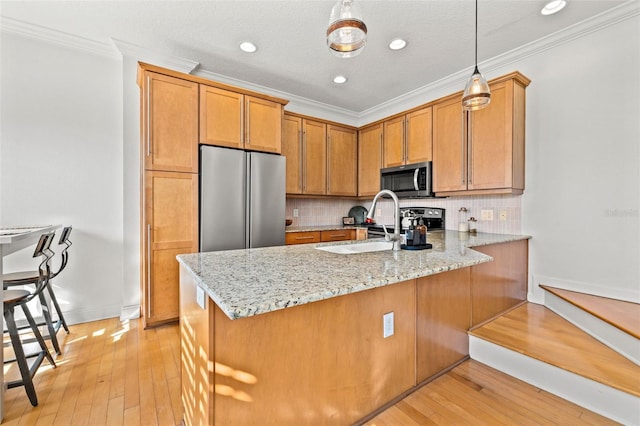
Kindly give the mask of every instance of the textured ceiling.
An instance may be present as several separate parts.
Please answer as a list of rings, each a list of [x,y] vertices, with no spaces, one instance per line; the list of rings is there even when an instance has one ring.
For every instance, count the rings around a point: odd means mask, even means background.
[[[354,58],[342,59],[333,56],[326,47],[325,32],[333,1],[77,1],[4,1],[0,1],[0,12],[2,16],[106,43],[112,38],[128,42],[162,54],[171,55],[199,62],[202,69],[359,113],[459,71],[472,67],[474,59],[474,2],[470,0],[382,1],[359,0],[369,35],[367,45],[362,54]],[[566,8],[558,14],[545,17],[539,13],[545,0],[479,0],[479,62],[491,58],[553,33],[624,3],[620,0],[569,0]],[[390,39],[403,37],[409,42],[406,49],[395,52],[387,48]],[[239,42],[247,40],[254,42],[258,47],[256,54],[245,54],[238,49]],[[348,76],[347,84],[339,86],[330,81],[336,73]]]

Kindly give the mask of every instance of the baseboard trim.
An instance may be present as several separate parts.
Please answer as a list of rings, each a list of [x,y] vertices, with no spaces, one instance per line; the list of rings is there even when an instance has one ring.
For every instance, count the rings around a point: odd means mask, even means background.
[[[559,368],[470,335],[470,357],[475,360],[519,379],[606,417],[624,424],[640,424],[640,412],[637,408],[640,404],[640,399],[634,396]]]
[[[141,308],[139,304],[134,305],[124,306],[121,308],[120,319],[122,321],[134,319],[140,318],[140,312]]]

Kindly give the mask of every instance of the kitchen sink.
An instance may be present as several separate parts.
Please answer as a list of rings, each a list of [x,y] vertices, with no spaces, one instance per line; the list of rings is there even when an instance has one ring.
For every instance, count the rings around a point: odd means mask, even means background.
[[[375,242],[359,243],[350,244],[334,245],[320,246],[314,247],[318,250],[320,250],[338,254],[353,254],[373,252],[391,250],[393,246],[393,242],[379,241]]]

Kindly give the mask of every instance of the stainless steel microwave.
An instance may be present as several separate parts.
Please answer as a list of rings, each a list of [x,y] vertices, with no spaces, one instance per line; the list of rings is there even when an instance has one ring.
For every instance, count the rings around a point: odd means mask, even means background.
[[[387,189],[393,191],[399,198],[433,197],[432,186],[432,162],[425,162],[408,165],[381,169],[380,173],[381,177],[381,189]]]

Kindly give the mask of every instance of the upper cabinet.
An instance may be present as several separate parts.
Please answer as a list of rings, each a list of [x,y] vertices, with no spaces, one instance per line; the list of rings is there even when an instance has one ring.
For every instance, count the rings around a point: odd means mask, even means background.
[[[302,142],[302,118],[290,115],[285,113],[283,121],[282,155],[286,157],[286,194],[302,194],[303,189]]]
[[[490,83],[492,98],[490,106],[477,111],[463,112],[459,94],[444,99],[433,106],[433,179],[434,191],[439,195],[489,194],[522,194],[524,186],[525,89],[530,81],[519,73],[513,73]]]
[[[327,195],[348,196],[357,196],[357,135],[355,130],[343,127],[332,125],[327,125]]]
[[[282,106],[280,103],[201,84],[200,89],[200,143],[221,146],[266,152],[281,153]]]
[[[198,84],[173,77],[148,71],[141,72],[142,81],[141,100],[142,112],[141,116],[142,150],[144,169],[149,170],[198,173]]]
[[[428,161],[432,159],[432,107],[426,107],[407,114],[387,120],[383,124],[384,143],[383,167],[391,167]]]
[[[358,143],[358,196],[374,196],[380,191],[380,170],[382,166],[382,146],[383,124],[378,124],[359,130]]]
[[[314,195],[357,196],[357,138],[355,129],[336,125],[322,121],[285,113],[283,123],[283,130],[282,153],[287,159],[287,176],[286,187],[288,195]]]
[[[307,119],[302,119],[303,139],[303,162],[302,166],[303,180],[303,193],[313,195],[326,195],[326,167],[327,163],[326,140],[326,123]]]

